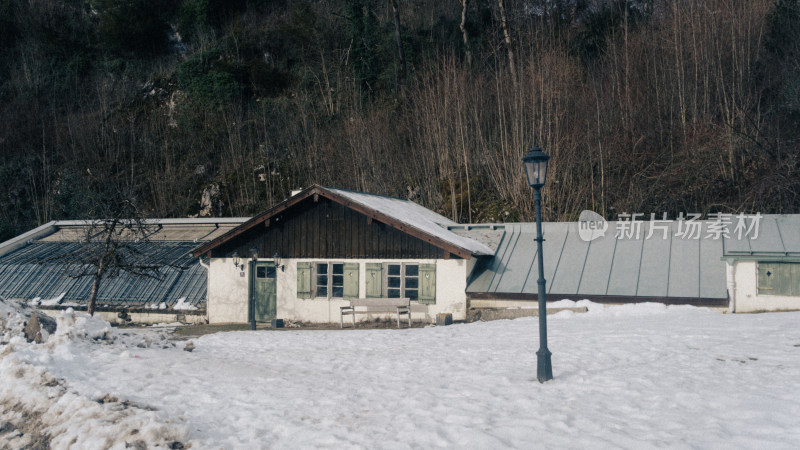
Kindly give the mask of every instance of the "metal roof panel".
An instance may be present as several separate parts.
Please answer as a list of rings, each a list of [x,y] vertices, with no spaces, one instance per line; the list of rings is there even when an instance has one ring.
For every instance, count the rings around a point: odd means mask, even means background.
[[[578,289],[578,294],[585,295],[606,295],[615,250],[617,243],[612,231],[603,236],[595,239],[590,242],[583,272]],[[614,230],[610,225],[609,229]]]
[[[568,235],[565,240],[558,267],[549,285],[548,293],[563,294],[577,294],[577,292],[586,261],[590,243],[581,239],[578,233],[578,228],[576,223],[568,223]]]
[[[617,224],[611,221],[605,235],[588,242],[581,240],[575,223],[545,223],[542,228],[545,235],[545,277],[548,282],[548,292],[554,294],[595,296],[600,295],[624,297],[628,296],[653,297],[723,298],[727,296],[724,262],[720,260],[723,241],[708,237],[707,223],[701,222],[699,239],[684,239],[676,236],[678,222],[669,223],[665,240],[661,230],[655,230],[654,235],[646,239],[650,224],[644,221],[639,238],[617,239],[614,233]],[[504,233],[494,257],[479,261],[467,289],[468,293],[517,293],[534,294],[538,291],[535,234],[535,224],[506,224]]]
[[[568,227],[569,223],[543,223],[543,236],[544,240],[543,244],[544,262],[544,277],[549,285],[554,278],[556,270],[563,254],[563,250],[567,236],[569,233]],[[538,293],[538,260],[534,265],[532,265],[528,274],[523,291],[527,293]],[[535,225],[532,224],[530,235],[533,240],[536,236]],[[538,248],[533,252],[538,254]],[[537,244],[534,240],[534,248]]]
[[[102,280],[98,294],[98,305],[109,305],[142,307],[146,304],[159,303],[163,301],[173,305],[180,297],[186,297],[186,302],[201,307],[205,305],[206,281],[205,271],[189,252],[197,245],[193,242],[160,241],[156,242],[139,242],[133,246],[139,262],[149,265],[162,265],[161,278],[153,278],[121,272],[118,276]],[[0,257],[0,292],[4,297],[27,300],[38,297],[47,300],[63,295],[63,301],[85,303],[88,299],[93,277],[71,278],[67,272],[72,265],[60,258],[80,249],[80,243],[52,241],[38,241]],[[179,292],[174,290],[175,285],[181,287]]]
[[[737,229],[738,221],[734,215],[732,229],[728,237],[723,240],[723,258],[747,259],[793,257],[800,257],[800,215],[796,214],[789,215],[762,215],[756,223],[754,215],[747,216],[744,229]]]
[[[669,274],[668,295],[674,297],[698,297],[700,292],[699,285],[699,271],[700,259],[699,255],[700,241],[702,237],[697,239],[678,237],[673,236],[671,243],[671,257],[669,263]],[[720,282],[725,283],[725,278],[721,278]]]
[[[639,277],[639,270],[642,254],[642,246],[645,239],[626,238],[624,237],[617,239],[617,244],[613,256],[613,260],[606,294],[611,295],[632,296],[636,295],[636,289]]]
[[[776,223],[780,232],[784,246],[784,251],[788,253],[800,253],[800,215],[783,215],[775,217]]]
[[[521,229],[521,225],[515,223],[513,226],[514,236],[508,242],[501,260],[501,264],[497,273],[498,275],[493,282],[494,290],[499,292],[518,293],[523,292],[528,275],[535,262],[536,256],[536,247],[532,234]]]
[[[666,237],[657,229],[655,229],[651,238],[643,241],[640,269],[640,272],[636,289],[636,295],[641,296],[662,296],[667,292],[671,254],[671,241],[676,230],[677,226],[673,222],[668,229],[668,234]],[[648,233],[652,224],[647,224]]]
[[[727,288],[726,284],[719,283],[718,280],[726,280],[726,270],[725,265],[719,263],[722,256],[722,239],[704,239],[700,241],[700,252],[699,256],[700,260],[699,269],[700,297],[711,298],[722,298],[727,297]]]
[[[785,251],[782,239],[775,216],[764,216],[761,220],[759,227],[759,233],[757,237],[749,236],[750,247],[753,253],[784,253]]]

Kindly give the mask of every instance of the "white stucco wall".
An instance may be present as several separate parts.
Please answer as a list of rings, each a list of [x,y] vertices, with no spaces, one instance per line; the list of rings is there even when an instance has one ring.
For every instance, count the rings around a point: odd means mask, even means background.
[[[395,262],[436,264],[436,305],[413,305],[412,310],[412,321],[434,322],[437,313],[451,313],[454,320],[466,320],[466,282],[469,270],[475,265],[466,260],[457,259],[445,260],[425,259],[421,260],[407,259],[363,259],[353,260],[331,259],[283,259],[280,263],[286,267],[284,271],[277,270],[277,318],[295,321],[318,323],[340,323],[340,307],[348,304],[347,300],[318,298],[304,299],[298,298],[296,290],[297,276],[297,262],[355,262],[359,264],[359,297],[364,297],[366,290],[366,263],[390,263]],[[244,278],[234,267],[232,259],[211,259],[210,267],[207,308],[209,323],[245,323],[248,318],[248,307],[249,271],[246,267]],[[395,319],[395,314],[377,315],[360,314],[355,317],[360,321],[374,320],[378,316]],[[246,263],[250,260],[243,259]]]
[[[248,266],[249,259],[244,258],[240,259],[245,265],[244,271],[236,269],[231,258],[214,258],[210,262],[207,291],[207,309],[209,323],[246,323],[248,319],[249,270]]]
[[[758,273],[756,261],[736,261],[734,264],[734,312],[741,312],[773,311],[790,310],[800,310],[800,297],[769,295],[758,295]]]
[[[464,320],[466,316],[466,285],[468,261],[455,259],[447,260],[424,259],[420,260],[408,259],[366,259],[348,260],[334,259],[330,260],[310,259],[287,259],[282,261],[285,266],[285,272],[278,272],[278,298],[277,313],[279,318],[301,321],[323,323],[338,323],[340,319],[340,307],[348,304],[347,300],[317,298],[301,299],[296,296],[297,262],[354,262],[359,264],[359,297],[364,297],[366,290],[366,263],[403,263],[436,264],[436,305],[413,305],[412,310],[412,321],[420,321],[433,322],[437,313],[453,313],[453,320]],[[357,314],[356,319],[360,321],[373,320],[377,317],[395,318],[395,314]]]

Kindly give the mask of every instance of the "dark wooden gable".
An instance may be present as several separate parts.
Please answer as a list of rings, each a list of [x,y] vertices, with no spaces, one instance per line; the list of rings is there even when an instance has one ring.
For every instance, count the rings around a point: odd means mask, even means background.
[[[270,258],[276,253],[285,258],[353,259],[358,258],[395,259],[428,259],[458,257],[439,247],[384,223],[342,204],[320,195],[312,195],[284,210],[273,215],[260,224],[211,249],[211,257],[226,257],[236,252],[243,257],[249,257],[251,248],[256,247],[259,251],[259,257]]]

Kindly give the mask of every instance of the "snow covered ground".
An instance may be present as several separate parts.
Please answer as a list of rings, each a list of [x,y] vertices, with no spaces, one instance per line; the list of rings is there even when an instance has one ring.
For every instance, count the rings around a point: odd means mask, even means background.
[[[536,382],[537,318],[411,329],[313,330],[250,331],[218,333],[193,340],[196,350],[187,353],[158,333],[122,335],[115,329],[103,338],[102,323],[74,317],[60,322],[58,331],[43,345],[28,344],[15,337],[0,349],[0,448],[22,438],[2,422],[9,406],[30,397],[47,406],[48,398],[73,406],[58,416],[56,404],[44,408],[45,432],[70,436],[50,443],[56,448],[67,448],[71,439],[81,439],[75,448],[102,448],[139,440],[151,446],[179,441],[194,448],[659,448],[800,448],[800,313],[726,315],[700,308],[646,304],[610,307],[578,302],[590,308],[588,313],[561,312],[547,319],[555,380],[544,384]],[[115,406],[123,417],[102,423],[102,408]],[[81,426],[83,420],[96,420],[91,426]]]

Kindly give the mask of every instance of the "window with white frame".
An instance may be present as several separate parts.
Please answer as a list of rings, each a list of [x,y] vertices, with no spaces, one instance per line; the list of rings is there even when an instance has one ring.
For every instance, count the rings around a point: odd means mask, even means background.
[[[402,263],[390,263],[386,265],[386,289],[387,297],[392,298],[408,298],[412,300],[417,300],[419,296],[419,268],[418,264]]]
[[[330,279],[328,269],[330,264],[326,263],[316,263],[316,280],[315,289],[316,297],[320,297],[327,298],[329,290],[328,291],[329,283]]]
[[[315,296],[319,298],[342,298],[344,294],[344,263],[316,263],[315,266],[316,273]]]
[[[408,298],[423,304],[436,304],[436,264],[426,263],[407,263],[393,262],[389,263],[369,262],[364,264],[364,289],[362,293],[359,282],[361,265],[357,262],[298,261],[297,266],[297,298],[308,299],[316,298],[321,299],[331,298],[338,299],[369,298]]]

